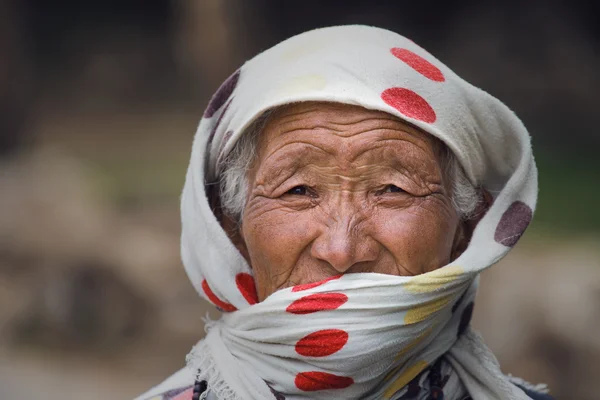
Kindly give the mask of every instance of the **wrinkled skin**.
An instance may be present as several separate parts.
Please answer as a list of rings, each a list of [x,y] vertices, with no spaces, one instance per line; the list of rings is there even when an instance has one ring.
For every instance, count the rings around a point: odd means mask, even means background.
[[[310,102],[287,106],[277,111],[266,124],[260,136],[257,159],[249,173],[249,193],[240,229],[234,234],[236,244],[252,267],[260,302],[278,289],[322,280],[335,275],[360,272],[372,272],[395,275],[417,275],[440,268],[458,256],[468,244],[468,228],[460,219],[452,203],[448,184],[440,165],[440,141],[386,113],[349,105]]]

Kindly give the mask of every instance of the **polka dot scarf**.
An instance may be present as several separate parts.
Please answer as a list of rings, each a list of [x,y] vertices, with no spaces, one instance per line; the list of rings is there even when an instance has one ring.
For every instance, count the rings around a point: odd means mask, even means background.
[[[461,399],[468,394],[477,399],[527,399],[526,395],[502,375],[494,357],[476,334],[468,329],[479,273],[501,259],[517,242],[531,220],[537,196],[537,176],[528,133],[518,118],[498,100],[469,84],[415,43],[390,31],[364,26],[342,26],[314,30],[288,39],[247,62],[224,83],[209,103],[196,134],[182,198],[182,258],[188,274],[199,294],[224,312],[220,319],[207,323],[207,335],[188,356],[188,367],[198,372],[198,379],[206,380],[212,397],[220,399],[393,399],[412,398]],[[367,273],[351,274],[280,290],[258,303],[251,268],[231,243],[211,208],[210,183],[218,181],[224,157],[244,131],[264,111],[285,104],[303,101],[322,101],[346,103],[391,113],[442,140],[456,155],[473,184],[485,187],[494,197],[493,205],[478,225],[466,251],[449,265],[419,276],[403,277]]]

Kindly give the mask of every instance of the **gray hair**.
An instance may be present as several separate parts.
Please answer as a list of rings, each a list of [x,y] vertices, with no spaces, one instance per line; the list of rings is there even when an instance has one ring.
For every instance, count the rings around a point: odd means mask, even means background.
[[[264,113],[248,127],[223,162],[219,185],[219,190],[221,206],[225,214],[234,219],[237,223],[241,223],[244,208],[246,203],[248,192],[247,174],[257,156],[257,148],[260,134],[275,110],[269,110]],[[451,188],[451,199],[456,210],[461,219],[466,220],[471,219],[480,200],[480,193],[471,183],[455,155],[447,146],[443,145],[441,157],[441,169],[450,183],[447,187]]]

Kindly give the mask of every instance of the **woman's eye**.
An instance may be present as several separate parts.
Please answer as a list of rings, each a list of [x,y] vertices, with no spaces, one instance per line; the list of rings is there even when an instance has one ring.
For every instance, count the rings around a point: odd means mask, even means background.
[[[287,191],[286,194],[294,195],[298,195],[302,196],[307,194],[308,192],[307,187],[305,186],[297,186]]]
[[[384,190],[384,193],[401,193],[405,192],[404,190],[394,185],[387,185]]]

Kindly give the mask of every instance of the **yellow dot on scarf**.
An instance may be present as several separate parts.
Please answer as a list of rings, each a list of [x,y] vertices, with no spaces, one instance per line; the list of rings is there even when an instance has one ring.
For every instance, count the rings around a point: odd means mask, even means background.
[[[323,76],[316,74],[309,75],[305,75],[293,78],[288,80],[278,87],[276,91],[276,95],[283,96],[295,95],[323,89],[326,85],[327,82]]]
[[[448,266],[420,275],[415,276],[407,283],[402,287],[409,292],[416,293],[423,293],[432,292],[449,283],[457,279],[464,274],[464,270],[461,266],[451,265],[453,266]]]
[[[440,310],[449,303],[453,296],[446,296],[439,299],[430,302],[420,306],[413,308],[406,312],[404,319],[405,324],[411,324],[419,322],[424,320],[430,315]]]
[[[432,326],[424,331],[414,340],[397,353],[395,360],[397,361],[403,356],[413,349],[419,344],[426,338],[427,338],[434,328]],[[388,381],[402,368],[402,364],[393,369],[388,373],[384,379],[384,383]]]
[[[302,43],[291,48],[282,53],[281,57],[281,61],[291,63],[296,62],[301,59],[306,58],[312,54],[315,54],[323,50],[326,44],[322,41],[310,40],[305,39]]]
[[[405,370],[384,392],[384,398],[389,399],[396,394],[397,391],[401,389],[413,379],[429,365],[425,360],[420,360],[410,367]]]

